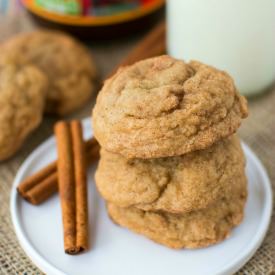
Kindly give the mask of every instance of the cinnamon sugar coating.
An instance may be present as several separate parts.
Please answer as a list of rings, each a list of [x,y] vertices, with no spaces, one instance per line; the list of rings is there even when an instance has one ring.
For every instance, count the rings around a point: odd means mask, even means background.
[[[229,237],[233,228],[242,222],[244,214],[244,208],[247,196],[246,185],[246,181],[242,181],[241,189],[225,194],[223,198],[218,201],[207,208],[200,210],[177,215],[166,212],[143,211],[134,207],[122,208],[110,203],[107,204],[107,209],[110,216],[114,222],[118,224],[145,236],[160,244],[176,249],[185,248],[200,248],[209,246],[220,242]]]
[[[165,211],[173,213],[184,213],[196,210],[205,209],[222,198],[225,193],[230,193],[234,190],[242,189],[242,184],[245,180],[245,161],[238,137],[234,136],[218,142],[206,149],[179,156],[165,158],[151,159],[127,159],[120,155],[108,152],[101,148],[101,156],[95,177],[97,188],[105,200],[121,207],[133,207],[148,211]]]
[[[166,56],[161,56],[138,62],[131,66],[122,68],[112,77],[106,81],[98,96],[93,113],[93,124],[95,136],[103,148],[114,153],[119,153],[128,158],[154,158],[174,156],[206,148],[221,139],[232,135],[239,127],[242,119],[247,116],[247,104],[245,98],[239,95],[232,79],[227,73],[195,61],[188,63]]]

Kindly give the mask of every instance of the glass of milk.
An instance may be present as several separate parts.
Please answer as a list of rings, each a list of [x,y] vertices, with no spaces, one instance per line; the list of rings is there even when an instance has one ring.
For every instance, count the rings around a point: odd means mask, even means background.
[[[251,95],[265,91],[268,87],[272,85],[275,79],[275,0],[167,0],[167,45],[169,54],[177,58],[183,59],[187,61],[193,59],[198,60],[226,71],[233,77],[238,88],[243,95]]]

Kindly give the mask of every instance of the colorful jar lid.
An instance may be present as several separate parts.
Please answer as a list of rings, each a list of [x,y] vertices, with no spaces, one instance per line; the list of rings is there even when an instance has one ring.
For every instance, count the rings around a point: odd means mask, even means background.
[[[138,19],[151,13],[161,8],[164,4],[165,0],[22,0],[23,5],[32,13],[44,19],[57,23],[66,25],[83,26],[99,26],[116,24]]]

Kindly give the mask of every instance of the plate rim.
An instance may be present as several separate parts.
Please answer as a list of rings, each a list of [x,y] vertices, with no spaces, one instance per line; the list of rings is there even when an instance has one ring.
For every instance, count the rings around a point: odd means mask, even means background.
[[[35,265],[44,272],[49,274],[66,275],[66,274],[44,258],[40,254],[32,244],[26,235],[18,217],[18,200],[21,199],[18,195],[16,189],[23,175],[36,157],[42,153],[40,152],[51,146],[54,142],[54,136],[51,136],[42,143],[30,154],[27,157],[21,165],[17,172],[12,184],[10,200],[10,209],[11,217],[15,233],[21,247]],[[241,256],[234,259],[227,264],[216,273],[216,275],[220,275],[235,272],[241,268],[255,253],[263,241],[269,228],[272,214],[273,197],[272,192],[271,183],[265,168],[260,160],[251,148],[242,141],[242,146],[245,153],[258,168],[258,171],[263,180],[263,188],[265,196],[265,202],[263,212],[259,226],[256,233],[248,246],[242,251]],[[82,120],[84,128],[88,127],[90,122],[89,118]]]
[[[241,141],[241,144],[243,148],[245,155],[249,157],[255,164],[259,169],[258,171],[263,179],[263,182],[266,200],[265,201],[262,219],[257,231],[250,243],[242,253],[242,256],[233,260],[223,267],[216,275],[220,275],[229,273],[233,273],[239,270],[243,266],[251,259],[258,249],[266,236],[271,221],[273,206],[273,193],[271,185],[271,182],[265,167],[255,153],[245,142]]]

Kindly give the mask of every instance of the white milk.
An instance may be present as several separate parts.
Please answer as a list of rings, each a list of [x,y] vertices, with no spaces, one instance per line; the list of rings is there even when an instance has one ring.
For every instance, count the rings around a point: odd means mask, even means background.
[[[230,73],[241,93],[248,95],[254,94],[262,91],[272,84],[275,79],[275,0],[167,0],[168,36],[167,44],[169,54],[177,58],[186,60],[195,59],[224,70]]]

